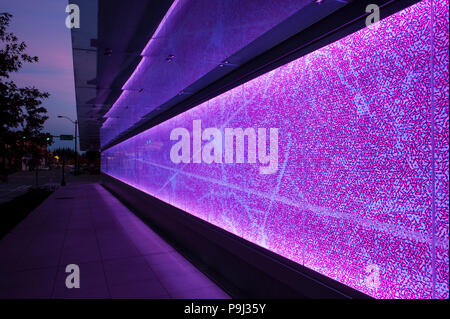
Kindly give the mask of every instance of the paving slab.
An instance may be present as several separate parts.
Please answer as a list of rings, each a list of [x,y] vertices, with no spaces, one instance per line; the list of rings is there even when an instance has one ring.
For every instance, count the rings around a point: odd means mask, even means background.
[[[230,298],[225,292],[174,249],[98,183],[78,183],[59,188],[0,241],[0,298],[151,298],[226,299]],[[66,267],[73,263],[79,267],[79,288],[68,288],[66,282],[71,273],[66,272]]]

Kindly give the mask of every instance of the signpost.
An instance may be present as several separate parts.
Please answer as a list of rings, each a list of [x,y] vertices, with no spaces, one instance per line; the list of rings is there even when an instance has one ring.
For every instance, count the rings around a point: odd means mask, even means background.
[[[73,138],[73,135],[61,135],[59,136],[60,140],[73,140],[74,136]]]
[[[64,170],[65,166],[65,159],[66,155],[64,150],[63,152],[63,156],[62,173],[62,177],[61,186],[65,186],[66,185],[65,178],[65,174]],[[60,140],[68,140],[70,141],[74,139],[74,136],[72,135],[62,134],[59,136]],[[56,135],[55,137],[57,137]]]

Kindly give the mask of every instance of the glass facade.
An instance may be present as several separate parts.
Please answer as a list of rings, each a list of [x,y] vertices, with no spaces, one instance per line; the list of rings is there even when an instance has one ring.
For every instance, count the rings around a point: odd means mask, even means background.
[[[449,212],[448,191],[448,58],[448,1],[424,0],[381,21],[378,27],[363,29],[222,94],[102,152],[102,171],[107,174],[223,229],[376,298],[449,298],[448,251]],[[268,165],[259,149],[268,150],[275,142],[279,146],[269,159],[277,162],[276,168],[270,174],[261,174],[260,168]],[[240,129],[248,133],[242,146],[236,139],[231,145],[226,142],[227,129]],[[236,157],[227,162],[225,154],[227,145],[232,151],[245,150],[242,164]],[[180,143],[181,135],[171,134],[177,127],[179,132],[187,132],[188,146],[174,151],[174,147]],[[141,81],[144,86],[152,71],[146,68],[126,86]],[[189,160],[176,163],[171,155],[188,150]],[[199,140],[193,127],[201,122],[203,140]],[[269,138],[270,127],[278,130],[277,141]],[[143,97],[141,104],[149,102]]]

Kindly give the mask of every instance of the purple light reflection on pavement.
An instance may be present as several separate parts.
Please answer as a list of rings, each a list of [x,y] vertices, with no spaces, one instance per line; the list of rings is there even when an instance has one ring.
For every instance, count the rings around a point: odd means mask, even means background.
[[[426,0],[383,20],[377,30],[364,29],[248,82],[104,151],[102,155],[103,172],[187,212],[303,265],[377,298],[448,298],[448,48],[448,1],[433,1]],[[183,127],[192,132],[192,120],[201,119],[203,128],[214,127],[220,128],[279,127],[279,169],[275,175],[259,175],[259,164],[174,164],[170,159],[170,150],[174,142],[168,139],[173,128]],[[435,128],[436,154],[431,153],[432,124]],[[434,32],[430,32],[431,4],[434,3]],[[436,161],[436,180],[431,179],[432,157]],[[430,43],[434,43],[434,63],[432,72]],[[433,200],[436,204],[436,221],[432,219]],[[436,117],[430,117],[432,106],[432,91]],[[436,199],[431,193],[432,183],[436,184]],[[380,281],[370,281],[376,271]],[[437,232],[432,232],[434,221]],[[435,241],[436,255],[432,254]]]

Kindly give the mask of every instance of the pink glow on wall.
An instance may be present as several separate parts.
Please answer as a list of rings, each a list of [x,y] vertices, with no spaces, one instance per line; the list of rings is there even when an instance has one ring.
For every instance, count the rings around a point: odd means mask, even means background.
[[[133,73],[122,87],[123,92],[105,116],[108,117],[115,113],[121,120],[121,124],[101,130],[101,143],[103,147],[127,130],[142,120],[145,116],[173,98],[197,81],[216,68],[225,60],[247,46],[255,40],[306,6],[311,5],[311,0],[254,0],[250,1],[234,0],[175,0],[160,23],[141,54],[143,57]]]
[[[448,234],[449,228],[448,173],[448,1],[425,0],[383,20],[377,30],[364,29],[250,81],[104,151],[102,155],[103,172],[202,219],[347,285],[378,298],[449,298]],[[174,142],[169,139],[172,128],[183,127],[192,132],[192,120],[202,119],[202,127],[231,128],[279,127],[279,166],[277,174],[259,175],[259,164],[174,164],[170,159],[170,150]],[[372,281],[377,272],[379,281]]]

